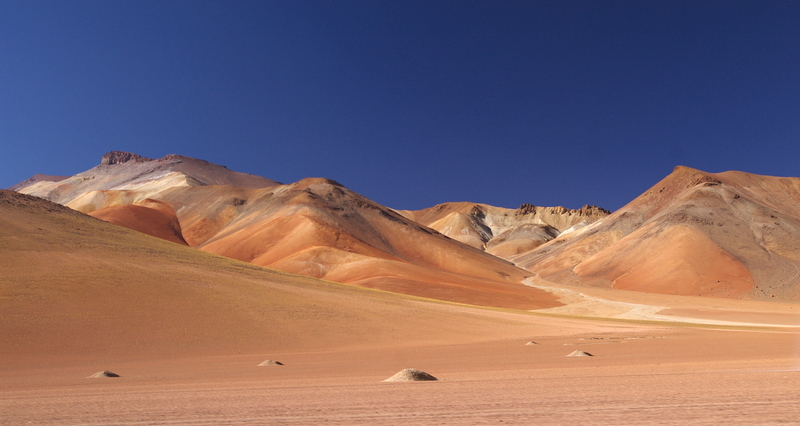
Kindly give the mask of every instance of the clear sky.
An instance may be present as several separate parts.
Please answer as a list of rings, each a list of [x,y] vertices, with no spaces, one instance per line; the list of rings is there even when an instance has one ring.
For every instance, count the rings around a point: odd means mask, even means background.
[[[780,176],[800,176],[800,2],[794,1],[338,1],[18,1],[0,0],[0,187],[8,187],[36,173],[70,175],[96,166],[106,151],[123,150],[157,158],[174,152],[288,183],[310,176],[329,177],[376,201],[394,208],[417,209],[448,201],[471,201],[516,208],[522,203],[577,208],[588,203],[616,210],[664,177],[678,164],[713,172],[736,170]]]

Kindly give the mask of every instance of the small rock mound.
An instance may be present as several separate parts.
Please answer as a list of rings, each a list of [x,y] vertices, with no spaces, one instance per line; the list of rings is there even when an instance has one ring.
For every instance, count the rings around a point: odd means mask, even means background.
[[[529,341],[525,344],[528,345],[538,345],[538,343],[534,341]]]
[[[273,360],[266,360],[261,363],[257,365],[260,366],[280,366],[284,365],[282,362]]]
[[[383,381],[386,382],[409,381],[435,381],[439,379],[423,371],[416,369],[411,368],[407,368],[402,370],[391,377]]]
[[[87,377],[90,378],[95,378],[114,377],[120,377],[119,375],[110,371],[101,371]]]
[[[593,355],[587,352],[579,350],[576,350],[566,356],[570,357],[589,356],[593,356]]]

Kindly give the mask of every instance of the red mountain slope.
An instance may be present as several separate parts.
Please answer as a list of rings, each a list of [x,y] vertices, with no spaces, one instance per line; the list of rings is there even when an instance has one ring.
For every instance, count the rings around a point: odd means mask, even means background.
[[[514,259],[516,263],[552,281],[658,293],[775,300],[800,300],[800,179],[762,176],[739,172],[707,173],[684,167],[677,167],[675,171],[642,195],[607,218],[585,228],[547,243],[533,252]]]

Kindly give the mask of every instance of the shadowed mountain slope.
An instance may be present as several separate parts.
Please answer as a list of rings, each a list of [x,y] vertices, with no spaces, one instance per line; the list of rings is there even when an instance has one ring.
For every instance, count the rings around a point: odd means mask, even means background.
[[[530,253],[513,258],[517,264],[539,274],[542,278],[560,283],[588,285],[666,294],[697,295],[734,298],[800,301],[800,179],[762,176],[735,171],[713,174],[679,166],[668,176],[649,190],[610,216],[584,228],[555,239]]]
[[[159,358],[181,355],[207,355],[302,350],[406,344],[482,338],[496,334],[498,326],[515,328],[520,323],[483,317],[481,311],[428,302],[399,295],[337,284],[265,269],[171,243],[100,221],[46,200],[7,191],[0,191],[0,359],[4,369],[16,364],[69,363],[71,359],[91,360]]]

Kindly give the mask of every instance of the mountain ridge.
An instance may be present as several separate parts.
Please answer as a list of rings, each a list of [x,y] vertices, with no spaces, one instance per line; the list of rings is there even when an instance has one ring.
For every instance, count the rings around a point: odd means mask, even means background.
[[[460,243],[344,187],[340,183],[324,178],[307,178],[284,186],[265,179],[266,185],[245,187],[230,179],[221,185],[203,177],[216,173],[225,179],[232,173],[210,163],[173,155],[154,160],[127,153],[112,153],[104,156],[103,164],[66,180],[59,185],[73,185],[57,193],[36,184],[19,190],[53,198],[72,208],[123,226],[216,254],[266,267],[326,280],[458,302],[528,309],[558,305],[553,295],[520,284],[530,274],[509,262]],[[197,164],[190,175],[176,175],[176,164]]]
[[[106,153],[98,167],[58,181],[30,179],[17,190],[54,199],[72,208],[168,240],[243,261],[316,278],[398,292],[467,303],[480,299],[495,306],[532,308],[557,303],[555,297],[529,291],[520,283],[533,276],[556,284],[599,287],[642,292],[766,300],[800,301],[800,230],[800,178],[762,176],[736,171],[712,173],[677,165],[670,174],[614,213],[593,205],[572,209],[524,204],[515,210],[468,202],[442,203],[423,210],[395,210],[374,202],[328,178],[307,178],[283,185],[265,178],[233,172],[209,162],[172,154],[155,160],[124,152]]]

